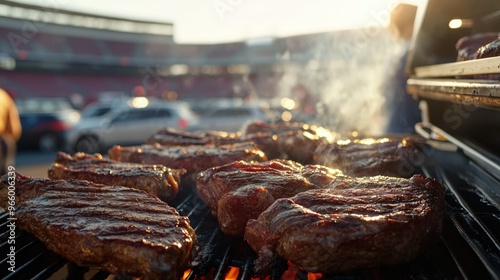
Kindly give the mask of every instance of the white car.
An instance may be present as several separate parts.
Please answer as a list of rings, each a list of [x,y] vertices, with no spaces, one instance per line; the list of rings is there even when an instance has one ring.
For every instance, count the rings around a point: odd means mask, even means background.
[[[84,119],[88,118],[101,117],[110,112],[114,110],[118,107],[125,106],[131,104],[133,104],[134,100],[147,100],[139,97],[139,99],[133,97],[131,98],[127,98],[118,96],[118,97],[113,99],[109,98],[102,99],[94,103],[89,104],[82,110],[81,114],[81,118]]]
[[[66,136],[67,142],[70,150],[79,152],[94,153],[115,145],[132,145],[143,144],[153,134],[159,130],[166,127],[172,127],[177,129],[184,130],[197,123],[197,118],[191,110],[188,103],[179,101],[170,102],[155,100],[148,100],[143,97],[140,97],[123,106],[117,106],[107,113],[100,117],[84,118],[69,131]]]
[[[258,120],[267,121],[273,119],[273,117],[267,108],[257,103],[253,104],[226,105],[211,109],[205,114],[200,117],[200,121],[197,126],[191,127],[191,129],[200,130],[216,130],[232,132],[236,132],[241,131],[244,126],[249,122]]]

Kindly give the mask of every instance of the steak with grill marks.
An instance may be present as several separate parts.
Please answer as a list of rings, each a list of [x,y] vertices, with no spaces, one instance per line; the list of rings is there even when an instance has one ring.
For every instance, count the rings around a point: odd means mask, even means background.
[[[400,177],[409,177],[414,174],[418,165],[422,164],[424,159],[423,148],[423,142],[420,138],[409,136],[408,137],[390,138],[372,138],[348,140],[335,143],[319,145],[314,152],[314,163],[340,169],[346,174],[352,176],[373,176],[380,175]]]
[[[486,58],[491,57],[495,57],[500,56],[500,37],[495,40],[481,47],[477,50],[475,58],[478,59]],[[482,74],[480,75],[475,75],[474,77],[478,79],[483,79],[500,80],[500,74]]]
[[[313,162],[313,153],[318,145],[326,143],[330,143],[338,136],[333,132],[318,125],[311,125],[298,122],[287,122],[269,123],[261,121],[256,121],[248,124],[245,128],[244,134],[247,138],[260,132],[259,140],[264,140],[263,135],[267,135],[267,141],[265,146],[269,148],[261,148],[264,150],[272,150],[277,156],[269,158],[284,158],[304,164],[309,164]]]
[[[494,41],[500,37],[500,33],[488,32],[490,33],[480,33],[469,36],[463,37],[456,43],[455,47],[458,53],[457,61],[462,61],[476,59],[478,54],[478,50],[482,47]]]
[[[456,49],[458,53],[457,61],[461,61],[485,58],[499,56],[500,54],[500,33],[486,32],[488,33],[480,33],[469,36],[464,37],[459,40],[456,44]],[[477,75],[473,75],[474,78],[479,79],[491,79],[496,80],[500,79],[500,74],[479,74]]]
[[[244,142],[239,133],[230,133],[222,131],[198,131],[192,132],[182,131],[167,127],[155,133],[145,142],[152,145],[157,144],[164,146],[178,146],[201,145],[223,145]]]
[[[245,234],[245,238],[253,250],[260,253],[255,265],[256,270],[265,272],[271,260],[277,254],[311,272],[320,272],[326,274],[376,266],[397,264],[407,262],[415,258],[426,250],[439,239],[445,212],[444,186],[435,180],[419,175],[414,175],[411,179],[379,176],[358,178],[346,178],[332,182],[328,189],[306,191],[289,198],[278,199],[256,219],[248,222]]]
[[[272,160],[267,162],[257,163],[252,163],[240,161],[209,169],[198,174],[196,178],[196,186],[199,196],[210,206],[213,215],[217,217],[222,231],[228,235],[237,236],[243,236],[247,221],[257,217],[278,198],[289,197],[306,190],[320,188],[343,176],[340,171],[324,167],[311,165],[307,166],[288,160]]]
[[[180,216],[177,211],[158,198],[140,190],[120,186],[116,187],[102,185],[83,180],[54,180],[43,178],[29,178],[16,173],[15,182],[16,207],[15,211],[16,223],[20,228],[33,234],[51,250],[61,255],[70,261],[82,266],[100,269],[119,275],[137,276],[143,279],[180,279],[195,252],[194,248],[197,242],[194,230],[190,226],[188,218]],[[8,187],[12,177],[5,175],[0,182],[0,204],[4,209],[8,209]]]
[[[221,165],[240,160],[251,161],[263,161],[267,160],[266,154],[259,149],[254,143],[248,142],[240,143],[216,146],[210,145],[172,146],[151,145],[131,146],[127,147],[115,146],[109,150],[109,155],[111,159],[123,162],[128,162],[154,164],[162,164],[171,168],[179,169],[183,168],[187,171],[183,181],[192,182],[194,174],[212,167]]]
[[[216,146],[249,142],[253,143],[261,150],[265,153],[268,159],[287,159],[296,161],[305,164],[312,163],[313,153],[317,146],[322,143],[331,143],[336,136],[333,132],[319,126],[295,122],[270,123],[259,121],[248,123],[243,134],[239,133],[232,133],[221,131],[200,131],[190,132],[180,131],[170,128],[166,128],[159,131],[150,137],[146,142],[151,145],[172,146],[209,145]]]
[[[278,134],[284,132],[303,130],[307,130],[314,134],[314,129],[310,128],[310,125],[304,123],[298,122],[276,122],[272,123],[259,120],[256,121],[247,123],[244,129],[244,134],[251,134],[259,132],[274,134]]]
[[[182,131],[170,128],[166,128],[159,131],[153,135],[147,140],[147,144],[155,145],[156,144],[163,146],[178,146],[201,145],[211,145],[215,146],[248,142],[252,142],[256,144],[258,148],[262,150],[266,155],[268,159],[271,159],[283,157],[283,155],[280,151],[278,145],[277,138],[273,137],[273,134],[257,132],[246,135],[242,135],[241,133],[233,133],[222,131],[198,131],[192,132]]]
[[[73,156],[59,151],[56,156],[55,161],[48,170],[48,176],[52,179],[69,179],[88,180],[97,183],[113,186],[123,186],[143,190],[151,194],[158,196],[161,200],[167,201],[175,197],[179,190],[180,177],[186,171],[179,169],[171,169],[161,165],[154,165],[130,163],[125,163],[103,158],[100,154],[91,155],[82,153],[77,153]]]
[[[476,56],[475,58],[477,59],[500,56],[500,38],[497,38],[497,39],[488,44],[485,45],[481,47],[477,50]]]

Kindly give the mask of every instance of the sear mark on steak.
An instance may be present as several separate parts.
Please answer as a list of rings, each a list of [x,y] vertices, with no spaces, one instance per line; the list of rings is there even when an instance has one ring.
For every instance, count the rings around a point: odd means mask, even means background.
[[[177,211],[156,197],[140,190],[118,186],[112,187],[81,180],[54,180],[42,178],[29,178],[16,173],[16,216],[19,227],[33,234],[51,250],[61,255],[70,261],[82,266],[101,269],[119,275],[139,276],[143,279],[180,279],[195,251],[196,237],[187,217],[180,216]],[[5,210],[8,204],[7,193],[9,183],[9,177],[5,176],[0,181],[0,204]]]
[[[245,238],[254,251],[259,252],[259,257],[256,261],[256,270],[265,272],[270,261],[276,254],[302,267],[307,271],[329,274],[376,266],[397,264],[410,261],[422,253],[439,240],[445,211],[444,186],[435,180],[415,175],[409,179],[381,176],[345,179],[332,182],[328,189],[306,191],[289,198],[278,199],[255,220],[250,220],[246,226]]]
[[[123,162],[128,162],[154,164],[162,164],[171,168],[182,169],[187,170],[183,181],[192,182],[194,175],[199,172],[215,166],[217,166],[240,160],[251,161],[263,161],[267,160],[265,153],[258,149],[254,143],[248,142],[217,146],[209,145],[173,146],[147,145],[125,147],[119,146],[115,146],[109,150],[109,155],[111,159]]]
[[[101,184],[112,186],[122,186],[139,189],[154,195],[165,201],[173,199],[177,194],[179,190],[180,177],[186,171],[182,169],[171,169],[161,165],[154,165],[130,163],[125,163],[103,158],[100,154],[91,155],[82,153],[77,153],[73,156],[59,151],[56,155],[55,161],[48,170],[48,176],[52,179],[71,179],[86,180]]]
[[[380,175],[400,177],[409,177],[414,174],[418,165],[422,164],[425,158],[422,152],[424,145],[422,139],[412,136],[407,137],[393,138],[371,138],[339,141],[336,143],[319,145],[315,151],[314,156],[315,163],[339,169],[349,176],[373,176]]]
[[[225,234],[235,236],[243,236],[247,220],[256,218],[278,198],[290,197],[300,192],[325,186],[343,175],[340,171],[324,167],[312,165],[305,166],[289,160],[272,160],[267,162],[257,163],[240,161],[212,168],[199,173],[196,178],[196,186],[199,197],[209,205],[213,215],[217,217],[221,229]]]

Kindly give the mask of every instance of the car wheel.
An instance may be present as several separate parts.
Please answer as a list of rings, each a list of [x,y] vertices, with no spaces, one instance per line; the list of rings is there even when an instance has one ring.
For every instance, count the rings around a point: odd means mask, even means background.
[[[50,152],[55,151],[58,147],[58,139],[56,135],[50,134],[45,134],[41,136],[38,141],[38,147],[40,151],[45,152]]]
[[[99,152],[99,145],[97,139],[93,137],[89,136],[85,136],[80,138],[79,138],[75,145],[75,149],[77,152],[81,152],[88,153],[90,154]]]

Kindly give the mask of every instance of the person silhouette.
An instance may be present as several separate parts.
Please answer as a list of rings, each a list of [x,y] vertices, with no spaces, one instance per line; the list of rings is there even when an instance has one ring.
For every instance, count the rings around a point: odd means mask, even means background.
[[[383,89],[387,101],[386,106],[389,117],[387,126],[385,130],[386,133],[414,133],[414,124],[420,122],[421,114],[417,100],[413,99],[412,96],[407,93],[406,88],[407,77],[405,73],[405,67],[408,57],[410,42],[413,33],[414,23],[417,11],[417,6],[404,3],[399,3],[392,9],[390,19],[389,30],[397,44],[401,44],[405,50],[402,55],[398,60],[395,66],[390,69],[388,75],[386,82]]]
[[[6,174],[8,170],[8,167],[14,164],[16,149],[16,144],[20,137],[22,130],[18,111],[16,105],[10,95],[4,90],[0,88],[0,175]]]

